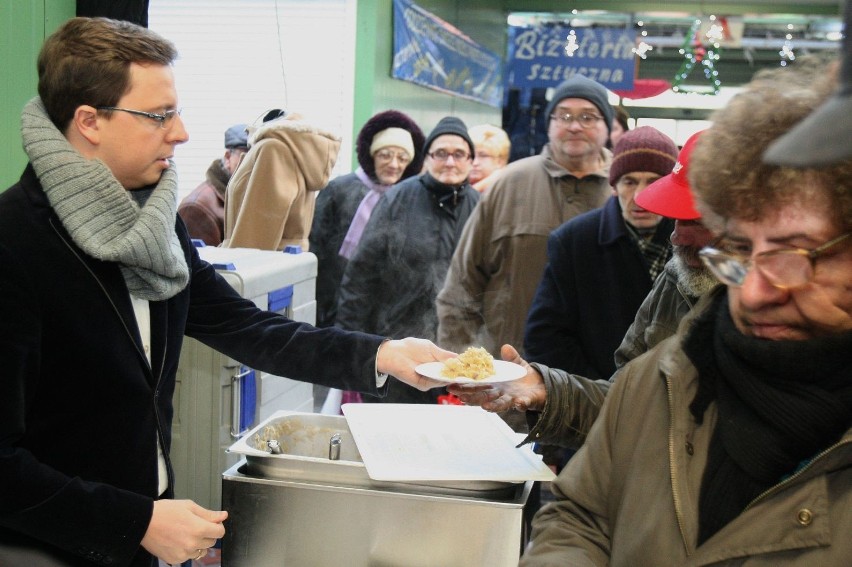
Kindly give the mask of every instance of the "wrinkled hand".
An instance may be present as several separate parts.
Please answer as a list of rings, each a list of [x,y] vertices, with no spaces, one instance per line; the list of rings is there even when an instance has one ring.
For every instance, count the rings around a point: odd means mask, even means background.
[[[516,380],[494,384],[450,384],[447,389],[468,405],[477,405],[488,411],[499,412],[511,409],[519,411],[540,410],[544,407],[546,392],[542,376],[525,361],[520,356],[516,349],[510,345],[506,344],[501,347],[501,358],[506,361],[513,362],[522,366],[528,371],[524,377]]]
[[[401,340],[390,340],[383,343],[378,352],[377,367],[380,372],[386,373],[422,391],[447,385],[445,383],[424,377],[415,371],[415,367],[423,363],[441,361],[457,356],[455,353],[440,348],[428,340],[409,337]]]
[[[225,533],[223,522],[228,516],[228,512],[208,510],[189,500],[166,500],[155,501],[152,517],[141,544],[151,554],[170,564],[178,564],[197,557],[199,551],[212,547]]]

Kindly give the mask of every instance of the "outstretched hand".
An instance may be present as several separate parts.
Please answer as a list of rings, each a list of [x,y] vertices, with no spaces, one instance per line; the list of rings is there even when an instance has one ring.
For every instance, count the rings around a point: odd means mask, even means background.
[[[447,385],[445,383],[428,378],[417,373],[414,368],[423,363],[441,361],[457,356],[455,353],[440,348],[429,340],[408,337],[400,340],[390,340],[383,343],[378,352],[377,365],[378,371],[391,375],[403,382],[423,391]]]
[[[488,411],[499,412],[511,409],[519,411],[540,410],[544,407],[546,392],[542,376],[525,361],[520,356],[516,349],[510,345],[506,344],[501,347],[501,358],[506,361],[512,362],[523,366],[527,372],[525,376],[513,381],[490,384],[483,384],[467,383],[451,384],[446,388],[467,405],[477,405]]]

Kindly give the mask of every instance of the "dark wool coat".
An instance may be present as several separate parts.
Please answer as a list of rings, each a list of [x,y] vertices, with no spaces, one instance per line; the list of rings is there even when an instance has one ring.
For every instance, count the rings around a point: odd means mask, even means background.
[[[259,309],[236,293],[194,250],[181,220],[176,229],[190,270],[190,284],[172,299],[150,303],[152,354],[150,367],[144,354],[130,297],[117,264],[93,259],[76,246],[54,213],[31,167],[27,167],[19,183],[0,195],[0,358],[3,362],[0,372],[0,565],[4,546],[23,544],[51,553],[72,565],[151,566],[153,558],[140,546],[158,493],[157,439],[162,444],[168,464],[176,373],[184,334],[257,369],[323,385],[375,394],[375,357],[382,337],[315,328]],[[174,480],[169,466],[169,488],[165,497],[171,497]]]
[[[337,325],[345,329],[358,330],[394,337],[414,336],[434,340],[437,332],[437,318],[435,298],[443,283],[449,264],[465,223],[479,200],[479,194],[466,182],[459,189],[438,183],[428,172],[395,185],[380,199],[365,229],[363,237],[345,271],[339,295]],[[440,392],[440,388],[423,393],[401,383],[391,385],[387,396],[381,401],[394,402],[432,402]]]
[[[317,196],[312,227],[309,239],[309,249],[318,257],[318,268],[316,292],[317,308],[316,323],[318,327],[333,326],[337,311],[338,292],[347,260],[338,253],[359,206],[369,189],[354,172],[332,180]],[[404,128],[411,135],[416,154],[403,172],[400,181],[420,173],[424,160],[423,147],[425,138],[417,124],[406,115],[398,111],[388,110],[375,115],[367,121],[360,131],[356,141],[357,160],[367,177],[377,184],[374,159],[370,154],[370,146],[375,135],[389,127]]]
[[[309,250],[318,257],[318,269],[316,287],[317,314],[316,323],[318,327],[333,326],[336,317],[338,293],[347,259],[339,255],[339,251],[360,203],[369,190],[354,172],[334,179],[318,194],[312,227],[309,240],[310,245]]]
[[[547,243],[548,263],[529,312],[525,333],[524,346],[527,360],[540,363],[593,379],[608,379],[615,371],[614,354],[653,283],[644,257],[638,246],[631,238],[625,225],[617,197],[611,197],[602,208],[585,213],[565,223],[551,233]],[[652,241],[667,246],[674,222],[664,218],[657,227]]]

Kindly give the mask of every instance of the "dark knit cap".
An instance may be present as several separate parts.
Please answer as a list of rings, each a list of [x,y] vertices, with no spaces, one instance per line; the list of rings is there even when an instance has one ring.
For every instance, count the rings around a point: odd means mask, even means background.
[[[546,109],[546,117],[552,115],[557,104],[562,100],[568,98],[577,98],[587,100],[595,105],[599,110],[604,118],[608,131],[611,131],[614,110],[608,100],[607,90],[597,82],[582,75],[575,75],[560,84],[556,89]]]
[[[633,172],[652,172],[664,176],[671,172],[677,160],[678,150],[673,140],[655,128],[648,126],[643,126],[622,134],[613,152],[613,157],[609,171],[609,182],[613,187],[623,175]]]
[[[424,144],[424,153],[428,153],[431,145],[438,136],[445,135],[456,135],[464,139],[468,145],[470,150],[471,156],[473,156],[475,152],[474,144],[468,133],[468,128],[462,120],[453,116],[448,116],[441,119],[429,135]]]
[[[412,161],[406,168],[403,173],[400,181],[419,173],[422,167],[424,158],[422,148],[425,137],[421,129],[408,115],[396,110],[388,110],[377,113],[369,119],[360,130],[356,140],[356,152],[358,163],[370,179],[377,181],[374,161],[370,151],[371,144],[376,134],[388,128],[402,128],[410,133],[415,151]]]
[[[241,148],[248,148],[247,124],[237,124],[227,129],[224,136],[224,146],[226,149]]]

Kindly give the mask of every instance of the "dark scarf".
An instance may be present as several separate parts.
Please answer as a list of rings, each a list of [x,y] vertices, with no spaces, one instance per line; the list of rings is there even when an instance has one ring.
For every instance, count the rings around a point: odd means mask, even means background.
[[[470,184],[465,180],[461,185],[454,186],[442,183],[437,180],[427,172],[423,174],[422,179],[423,184],[437,202],[438,206],[448,212],[452,212],[456,207],[464,198],[464,188]]]
[[[655,281],[672,255],[672,250],[669,239],[674,223],[664,219],[653,228],[640,230],[628,223],[624,223],[630,238],[636,243],[644,258],[647,266],[651,281]]]
[[[796,470],[802,462],[810,459],[839,439],[852,423],[852,333],[801,341],[773,341],[744,336],[735,327],[729,313],[726,294],[722,293],[698,320],[684,342],[684,350],[699,372],[699,389],[690,409],[699,425],[708,406],[715,401],[718,407],[718,421],[711,439],[699,500],[699,546],[742,512],[752,500]]]

